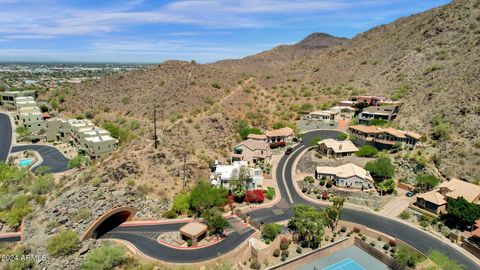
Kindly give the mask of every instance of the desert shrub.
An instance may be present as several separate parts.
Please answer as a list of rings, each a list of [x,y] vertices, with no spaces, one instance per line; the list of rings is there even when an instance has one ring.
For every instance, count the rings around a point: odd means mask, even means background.
[[[110,133],[114,138],[118,139],[120,143],[126,143],[130,141],[135,138],[135,135],[128,129],[123,128],[111,122],[106,121],[102,126],[105,129],[110,132]]]
[[[366,241],[366,236],[362,236],[361,239],[361,240]]]
[[[340,230],[342,232],[346,232],[347,230],[346,226],[342,226]]]
[[[428,256],[440,269],[457,270],[463,270],[464,266],[460,264],[456,261],[448,257],[448,255],[441,252],[437,250],[431,250],[428,252]]]
[[[411,215],[409,211],[404,211],[400,214],[400,218],[406,220],[411,218]]]
[[[370,244],[371,246],[375,246],[376,245],[374,241],[371,241]]]
[[[162,217],[170,219],[178,218],[176,217],[178,216],[176,211],[174,210],[169,210],[165,212],[162,215]]]
[[[288,250],[284,250],[280,253],[283,255],[286,255],[287,258],[289,255],[289,251]]]
[[[246,191],[245,197],[245,201],[251,203],[263,203],[265,199],[265,196],[262,190],[256,189],[258,190],[250,190]]]
[[[267,199],[272,200],[275,196],[275,189],[272,187],[268,187],[265,196],[266,194]]]
[[[186,243],[187,241],[187,246],[190,247],[191,247],[193,243],[192,244],[192,239],[187,239]]]
[[[38,195],[46,194],[52,190],[54,186],[54,181],[52,176],[50,175],[41,175],[34,181],[33,182],[31,188],[30,186],[30,190],[33,194]]]
[[[273,252],[273,256],[275,257],[279,257],[280,255],[280,250],[279,249],[275,249]]]
[[[78,168],[82,165],[84,161],[84,157],[81,155],[77,155],[77,156],[73,158],[68,161],[67,166],[69,169]]]
[[[359,157],[373,157],[377,155],[378,154],[378,150],[374,146],[368,145],[364,145],[357,151],[355,155]]]
[[[269,224],[265,224],[262,228],[262,237],[265,239],[272,241],[276,238],[281,231],[281,226],[278,224],[273,223]]]
[[[394,258],[399,264],[410,268],[414,268],[422,259],[422,257],[416,252],[407,246],[400,246],[397,251]]]
[[[288,249],[289,245],[289,242],[287,238],[283,237],[282,238],[280,244],[280,250],[284,250]]]
[[[315,178],[312,176],[307,176],[302,179],[306,182],[310,183],[314,183]]]
[[[326,181],[323,179],[322,178],[319,182],[320,186],[324,186]]]
[[[253,269],[260,269],[261,267],[261,265],[257,259],[253,259],[250,265],[250,268]]]
[[[80,238],[76,232],[72,230],[66,230],[60,232],[48,240],[47,250],[50,255],[54,257],[64,256],[72,254],[80,248],[81,244]]]
[[[388,244],[393,247],[397,246],[396,245],[396,241],[394,240],[389,240]]]
[[[346,140],[348,137],[348,135],[342,132],[338,134],[338,139],[341,140]]]
[[[300,254],[302,253],[302,249],[299,245],[296,249],[296,251],[299,255]]]
[[[390,249],[390,245],[387,243],[386,242],[383,246],[384,251],[385,250],[389,250]]]
[[[116,267],[121,265],[127,261],[127,256],[124,248],[119,246],[103,246],[92,250],[87,256],[81,266],[81,270],[104,270],[113,269]]]

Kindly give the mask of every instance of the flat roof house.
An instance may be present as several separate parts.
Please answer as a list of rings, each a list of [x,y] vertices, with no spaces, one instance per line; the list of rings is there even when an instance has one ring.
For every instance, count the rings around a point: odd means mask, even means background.
[[[16,109],[15,102],[15,98],[20,97],[31,97],[36,98],[36,95],[37,96],[35,91],[27,90],[29,91],[12,91],[0,92],[0,105],[4,107],[8,110],[14,110]]]
[[[336,186],[344,188],[365,189],[369,189],[373,188],[374,181],[369,172],[362,168],[352,163],[348,163],[337,167],[319,166],[316,169],[316,173],[315,175],[317,179],[325,178],[333,180]]]
[[[356,109],[350,106],[335,106],[329,109],[332,111],[337,112],[338,112],[335,116],[335,120],[351,120],[355,115]]]
[[[328,123],[331,122],[335,121],[336,117],[336,115],[340,113],[340,111],[325,110],[322,110],[318,111],[311,112],[305,117],[308,119],[320,121]]]
[[[358,149],[350,140],[340,141],[333,139],[325,139],[323,140],[318,142],[318,144],[317,151],[321,154],[328,157],[338,158],[342,158],[346,156],[350,156],[354,153],[358,151]]]
[[[392,106],[373,106],[365,108],[360,114],[359,117],[359,123],[362,124],[370,124],[371,120],[376,119],[388,121],[395,119],[397,115],[399,110],[399,106],[395,105],[390,105]]]
[[[294,132],[293,128],[285,127],[279,129],[268,131],[266,134],[267,137],[269,142],[284,142],[289,141],[293,138]]]
[[[367,143],[371,144],[380,149],[391,148],[395,143],[399,142],[402,144],[407,144],[413,146],[415,146],[418,141],[421,137],[421,135],[415,132],[398,130],[393,128],[386,128],[374,126],[357,125],[349,127],[350,132],[357,138],[357,142],[363,144]]]
[[[242,169],[243,168],[248,179],[247,182],[247,189],[255,189],[262,185],[263,179],[262,168],[253,168],[248,166],[248,162],[244,161],[235,161],[230,165],[217,165],[215,169],[211,176],[211,182],[213,185],[220,186],[227,188],[230,188],[231,181],[237,180]]]
[[[264,162],[270,160],[272,153],[269,146],[269,143],[259,140],[248,139],[242,142],[235,146],[233,151],[231,155],[232,161],[246,161],[250,164],[256,164],[260,162]]]
[[[454,178],[449,181],[446,181],[440,184],[438,189],[421,194],[417,196],[416,205],[427,210],[437,214],[443,213],[447,212],[446,207],[448,198],[452,198],[455,199],[459,197],[462,197],[469,202],[474,204],[480,205],[480,186],[458,179]]]
[[[376,96],[353,96],[350,101],[354,101],[356,103],[366,103],[370,105],[374,106],[382,104],[383,101],[388,100],[384,97]]]
[[[67,142],[70,137],[70,129],[66,120],[58,118],[52,118],[54,119],[49,119],[45,121],[46,123],[46,130],[45,137],[46,135],[46,140],[50,142],[52,141],[56,141]]]
[[[87,154],[93,159],[96,159],[104,156],[112,152],[117,149],[118,145],[118,140],[108,135],[103,135],[101,136],[89,137],[85,138],[81,147],[80,146],[81,151],[83,150]]]

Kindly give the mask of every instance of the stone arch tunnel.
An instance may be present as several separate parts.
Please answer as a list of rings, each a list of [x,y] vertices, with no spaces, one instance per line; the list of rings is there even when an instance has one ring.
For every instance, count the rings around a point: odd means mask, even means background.
[[[131,221],[136,214],[138,209],[127,206],[124,207],[120,207],[112,209],[107,212],[94,221],[88,228],[84,234],[82,240],[86,240],[90,238],[99,238],[105,234],[123,223],[127,221]]]

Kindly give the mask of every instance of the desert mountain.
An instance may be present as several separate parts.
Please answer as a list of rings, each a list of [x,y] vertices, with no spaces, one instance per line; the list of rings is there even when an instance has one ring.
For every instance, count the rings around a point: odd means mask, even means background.
[[[376,27],[349,40],[324,34],[312,34],[297,44],[281,46],[240,60],[227,60],[204,65],[186,62],[170,61],[141,70],[93,81],[68,90],[61,108],[71,115],[87,112],[98,122],[112,121],[135,134],[134,139],[124,143],[121,150],[97,166],[106,172],[106,178],[122,164],[133,164],[135,173],[130,176],[148,185],[156,184],[163,194],[172,194],[171,190],[178,189],[181,178],[183,154],[188,153],[188,177],[191,181],[207,173],[208,160],[227,158],[230,149],[238,140],[234,130],[239,119],[246,119],[251,125],[266,128],[276,121],[294,122],[303,109],[328,106],[353,94],[368,94],[392,97],[403,102],[400,115],[393,123],[395,127],[417,131],[427,136],[427,147],[397,158],[408,162],[414,170],[421,171],[426,165],[445,177],[457,177],[471,181],[480,179],[480,40],[480,3],[475,0],[459,0],[447,5]],[[154,103],[158,105],[160,134],[160,150],[153,150],[151,117]]]

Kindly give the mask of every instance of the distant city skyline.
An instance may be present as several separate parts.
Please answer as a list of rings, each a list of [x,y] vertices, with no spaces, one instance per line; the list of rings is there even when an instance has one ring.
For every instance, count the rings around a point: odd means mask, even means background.
[[[167,60],[193,60],[203,63],[225,59],[240,58],[267,50],[282,44],[294,44],[313,32],[322,32],[337,36],[350,38],[375,26],[392,22],[400,17],[424,11],[451,2],[446,0],[282,0],[239,0],[235,1],[217,0],[148,1],[136,0],[125,1],[113,0],[98,1],[84,0],[76,1],[56,0],[0,0],[0,61],[21,62],[84,62],[157,63]]]

